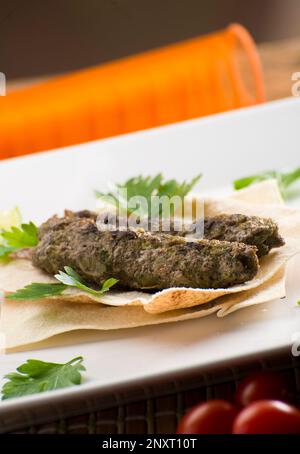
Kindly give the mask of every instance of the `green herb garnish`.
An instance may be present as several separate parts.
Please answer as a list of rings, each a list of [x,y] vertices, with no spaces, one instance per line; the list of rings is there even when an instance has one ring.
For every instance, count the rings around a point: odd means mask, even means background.
[[[38,228],[31,221],[28,225],[24,223],[19,227],[12,226],[10,230],[5,230],[0,232],[0,236],[2,243],[0,246],[0,258],[7,258],[11,253],[24,248],[28,248],[36,246],[38,243]]]
[[[51,297],[60,295],[69,287],[75,287],[85,292],[96,296],[100,296],[109,291],[112,286],[116,284],[119,280],[112,278],[107,279],[102,285],[101,290],[96,290],[87,286],[87,285],[77,273],[69,266],[64,267],[65,272],[61,271],[54,276],[61,283],[31,283],[13,293],[7,294],[6,299],[13,300],[36,300],[47,297]]]
[[[105,193],[98,191],[94,192],[98,198],[101,198],[109,203],[112,203],[120,209],[124,209],[130,213],[132,211],[128,208],[127,203],[132,197],[144,197],[147,201],[149,208],[151,205],[151,197],[156,196],[160,197],[165,196],[171,197],[176,196],[183,198],[189,193],[198,182],[202,175],[200,174],[193,178],[191,182],[185,182],[180,183],[174,179],[164,181],[162,174],[158,174],[154,177],[148,176],[147,177],[139,176],[128,179],[124,184],[115,184],[115,189],[111,192]],[[126,189],[127,193],[127,197],[125,199],[122,194],[122,189]],[[148,214],[144,212],[143,214]]]
[[[293,170],[295,171],[285,173],[274,171],[269,171],[235,180],[233,184],[235,189],[238,190],[245,188],[253,184],[264,181],[270,179],[276,179],[278,183],[283,198],[288,198],[291,194],[289,190],[292,185],[298,180],[300,179],[300,167]]]
[[[56,296],[61,294],[67,287],[66,285],[58,283],[32,283],[27,285],[23,288],[17,290],[16,292],[8,294],[5,298],[9,300],[38,300],[42,298]]]
[[[81,372],[85,370],[85,368],[82,363],[84,359],[80,356],[79,356],[64,364],[46,362],[34,359],[30,359],[16,369],[18,371],[5,375],[4,378],[8,380],[2,387],[2,400],[8,399],[14,397],[18,397],[67,387],[81,384]]]
[[[64,268],[65,272],[59,270],[59,274],[56,274],[54,277],[67,287],[75,287],[83,291],[96,296],[100,296],[107,292],[114,285],[119,281],[113,278],[107,279],[102,285],[101,290],[96,290],[89,287],[86,284],[82,279],[71,267],[65,266]]]

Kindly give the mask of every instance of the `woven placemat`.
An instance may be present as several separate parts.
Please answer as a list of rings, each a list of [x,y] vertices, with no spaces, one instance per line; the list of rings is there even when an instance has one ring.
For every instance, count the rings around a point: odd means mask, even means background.
[[[111,396],[111,402],[119,402],[119,404],[107,403],[108,407],[68,418],[51,421],[47,424],[35,425],[29,425],[11,433],[44,434],[152,434],[175,433],[178,422],[187,409],[198,403],[214,398],[220,398],[232,401],[238,381],[250,372],[257,370],[273,370],[285,376],[293,393],[295,404],[300,405],[300,357],[293,357],[286,353],[258,360],[252,361],[239,367],[223,368],[211,373],[199,373],[188,379],[180,380],[144,387],[136,392],[134,389],[131,393]]]

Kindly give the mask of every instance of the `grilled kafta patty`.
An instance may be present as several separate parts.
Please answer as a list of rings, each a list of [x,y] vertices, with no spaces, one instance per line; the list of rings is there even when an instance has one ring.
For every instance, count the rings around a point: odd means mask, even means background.
[[[223,241],[238,242],[256,246],[258,256],[267,255],[272,248],[280,247],[284,245],[284,241],[279,233],[277,224],[271,218],[262,218],[255,216],[248,216],[241,214],[225,214],[204,218],[204,238],[210,240],[215,239]],[[171,231],[166,232],[164,223],[155,221],[154,230],[175,235],[184,236],[188,238],[192,238],[197,237],[197,224],[203,223],[203,219],[189,226],[184,230],[178,230],[171,225]],[[96,214],[87,210],[75,213],[67,212],[68,216],[89,217],[94,219],[98,218]],[[142,219],[139,225],[146,230],[150,229],[148,220]],[[101,217],[109,222],[112,221],[112,217],[108,214]]]
[[[250,280],[256,275],[259,266],[255,247],[241,243],[212,240],[206,240],[188,241],[180,236],[162,235],[156,236],[148,232],[120,231],[99,231],[93,218],[71,216],[62,218],[54,217],[50,219],[39,228],[39,243],[33,251],[32,259],[34,264],[50,274],[54,274],[61,270],[67,265],[73,267],[83,278],[92,283],[98,284],[111,277],[118,279],[121,286],[133,289],[161,289],[173,287],[212,288],[224,288]]]
[[[284,245],[284,241],[279,233],[277,224],[271,218],[262,218],[255,216],[248,216],[241,214],[236,214],[228,215],[224,214],[213,217],[209,217],[204,220],[204,237],[207,239],[215,239],[229,241],[235,241],[256,246],[257,248],[257,255],[262,256],[268,254],[271,249],[276,247],[280,247]]]

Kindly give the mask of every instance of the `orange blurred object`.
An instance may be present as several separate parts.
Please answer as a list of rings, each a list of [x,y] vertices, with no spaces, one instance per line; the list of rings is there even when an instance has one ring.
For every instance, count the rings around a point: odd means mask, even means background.
[[[0,98],[0,158],[2,159],[70,145],[189,119],[259,103],[265,101],[262,73],[255,45],[250,35],[241,25],[234,24],[222,31],[95,67],[52,79],[38,85],[8,93],[6,97]]]

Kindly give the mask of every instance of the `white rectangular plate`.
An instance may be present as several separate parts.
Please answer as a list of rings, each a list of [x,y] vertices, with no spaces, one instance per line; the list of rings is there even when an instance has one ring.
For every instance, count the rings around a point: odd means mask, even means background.
[[[57,212],[61,213],[64,208],[76,209],[93,208],[95,203],[93,189],[106,189],[109,183],[120,182],[138,174],[146,175],[161,172],[167,177],[174,177],[180,180],[191,178],[201,171],[204,175],[197,189],[221,194],[231,192],[231,181],[239,177],[265,170],[291,168],[300,165],[300,101],[291,99],[164,127],[110,139],[0,162],[0,210],[19,205],[26,221],[30,219],[38,223]],[[0,430],[7,430],[33,420],[41,421],[46,415],[45,409],[58,409],[60,417],[65,411],[62,406],[78,397],[83,402],[94,393],[113,392],[157,378],[162,379],[195,370],[203,371],[221,364],[232,364],[243,359],[290,347],[294,336],[300,336],[300,308],[295,305],[300,298],[299,260],[295,258],[289,266],[286,299],[248,308],[222,319],[213,315],[207,318],[171,324],[107,332],[82,332],[60,336],[60,342],[53,338],[51,347],[2,355],[0,361],[0,377],[11,371],[28,358],[37,358],[47,361],[62,362],[83,354],[87,371],[84,383],[77,387],[0,402]],[[291,203],[300,206],[299,198]]]

